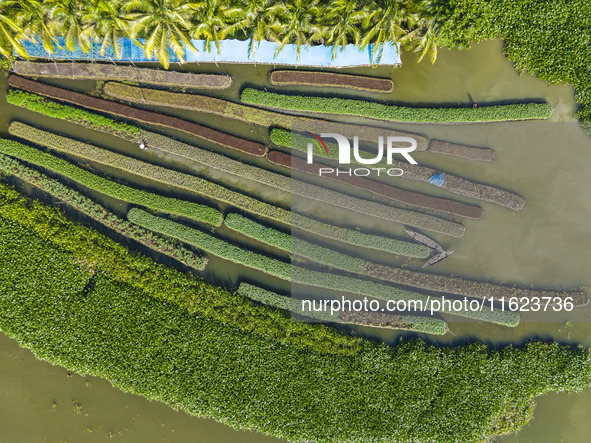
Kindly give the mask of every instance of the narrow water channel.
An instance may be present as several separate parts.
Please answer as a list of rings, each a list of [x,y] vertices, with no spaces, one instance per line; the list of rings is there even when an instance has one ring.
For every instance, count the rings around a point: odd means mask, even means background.
[[[518,212],[481,202],[486,211],[482,221],[465,221],[467,231],[462,239],[434,236],[447,248],[456,250],[455,254],[435,268],[436,272],[453,273],[479,279],[557,287],[591,286],[591,258],[588,222],[591,218],[591,188],[588,181],[591,171],[591,140],[571,117],[575,106],[571,88],[558,85],[551,86],[530,76],[520,76],[503,56],[501,41],[482,43],[467,51],[440,51],[436,65],[414,63],[414,55],[404,55],[402,67],[393,70],[385,67],[345,70],[394,78],[395,91],[383,98],[404,102],[465,104],[508,100],[545,99],[556,109],[551,121],[462,125],[413,125],[373,124],[425,134],[431,137],[470,145],[492,147],[497,153],[497,162],[490,164],[472,162],[426,152],[417,154],[418,163],[439,168],[481,182],[497,185],[519,193],[527,199],[525,208]],[[4,336],[0,336],[0,392],[7,392],[0,399],[0,442],[22,442],[101,441],[110,436],[114,441],[137,442],[262,442],[275,440],[255,433],[239,432],[209,420],[194,418],[158,403],[120,392],[105,381],[90,377],[68,376],[67,371],[36,360],[32,354]],[[539,338],[591,346],[591,309],[584,309],[578,321],[527,322],[514,329],[470,322],[454,323],[446,336],[432,340],[447,344],[458,344],[477,339],[493,346]],[[578,396],[554,394],[539,399],[534,420],[519,435],[502,438],[501,442],[567,441],[572,443],[587,442],[591,426],[585,415],[591,407],[591,389]],[[236,81],[229,92],[212,94],[237,100],[242,84],[268,86],[266,79],[270,67],[249,65],[187,66],[183,69],[228,72]],[[235,281],[242,271],[237,267],[228,267],[224,262],[213,260],[207,271],[225,281]],[[5,133],[8,123],[16,117],[25,118],[25,112],[7,106],[0,97],[0,133]],[[223,129],[223,118],[178,111],[177,115]],[[267,132],[238,123],[231,132],[264,141]],[[389,342],[396,342],[400,333],[359,328],[366,335]],[[422,189],[424,185],[401,182],[404,187]],[[74,135],[75,127],[64,125],[66,133]],[[376,94],[355,94],[374,99]],[[279,284],[269,277],[267,283],[272,286]],[[48,124],[49,119],[39,119],[40,125]],[[122,141],[121,150],[128,149]]]

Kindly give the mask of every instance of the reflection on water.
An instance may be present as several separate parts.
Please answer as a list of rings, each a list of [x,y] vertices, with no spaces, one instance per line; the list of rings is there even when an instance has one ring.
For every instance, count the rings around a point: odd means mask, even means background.
[[[477,163],[426,152],[415,154],[419,164],[436,167],[481,182],[501,186],[523,195],[528,202],[519,213],[485,202],[484,220],[465,222],[468,231],[462,239],[434,236],[445,248],[457,250],[455,254],[433,269],[438,272],[454,273],[470,277],[543,286],[564,287],[583,285],[591,286],[588,222],[591,218],[591,194],[587,181],[591,170],[591,140],[571,118],[575,106],[570,87],[549,85],[529,76],[519,76],[503,56],[500,42],[487,42],[467,51],[441,51],[436,65],[415,64],[413,55],[403,56],[403,66],[394,70],[382,66],[368,71],[373,75],[394,78],[396,91],[386,96],[362,92],[355,96],[427,103],[479,103],[515,99],[545,99],[556,109],[551,122],[534,122],[456,125],[398,125],[374,122],[378,126],[403,129],[441,139],[477,146],[489,146],[497,152],[496,163]],[[0,337],[1,389],[8,393],[0,405],[1,441],[100,441],[110,432],[122,441],[204,441],[221,443],[226,441],[263,442],[271,439],[252,433],[239,433],[212,421],[193,418],[158,404],[117,391],[106,382],[92,378],[67,377],[65,370],[36,361],[28,351],[20,350],[12,340]],[[591,406],[591,389],[579,396],[551,395],[540,399],[535,420],[518,436],[500,439],[507,442],[554,441],[587,442],[591,427],[584,415]],[[489,344],[517,343],[532,337],[591,345],[591,328],[587,322],[563,323],[526,323],[515,329],[475,323],[453,323],[450,334],[435,340],[449,344],[479,339]],[[189,66],[182,68],[228,72],[235,80],[230,92],[207,92],[215,95],[238,99],[242,84],[268,86],[267,80],[268,66],[211,65]],[[252,139],[268,140],[265,129],[238,123],[229,130]],[[214,260],[212,264],[221,281],[235,281],[241,270]],[[7,123],[16,116],[30,120],[30,114],[1,105],[0,131],[5,132]],[[222,128],[226,120],[179,110],[178,115]],[[399,333],[359,328],[365,334],[391,342],[399,338]],[[436,195],[449,195],[425,185],[402,180],[399,184],[410,189],[428,189]],[[80,138],[85,132],[63,124],[64,131]],[[100,144],[104,137],[93,135],[91,140]],[[131,145],[121,142],[118,146],[123,152]],[[40,119],[44,125],[56,124],[49,119]],[[342,72],[361,72],[361,69],[347,69]]]

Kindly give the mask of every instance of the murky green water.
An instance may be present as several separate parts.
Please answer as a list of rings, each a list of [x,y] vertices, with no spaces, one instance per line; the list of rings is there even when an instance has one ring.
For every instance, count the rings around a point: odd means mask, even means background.
[[[426,152],[415,155],[420,164],[437,167],[456,174],[516,191],[528,199],[525,208],[518,213],[483,202],[485,213],[483,221],[466,221],[467,233],[461,240],[435,236],[445,247],[456,250],[455,254],[434,269],[438,272],[452,273],[492,280],[557,287],[591,286],[588,222],[591,218],[591,193],[588,179],[591,175],[591,139],[573,122],[572,115],[575,105],[570,87],[550,85],[529,76],[519,76],[502,54],[500,42],[488,42],[468,51],[441,51],[436,65],[415,64],[412,56],[405,56],[403,67],[393,70],[383,67],[369,70],[370,74],[393,77],[397,87],[388,99],[428,103],[488,102],[509,99],[545,99],[556,109],[552,121],[461,125],[396,125],[373,122],[374,125],[403,129],[450,141],[493,148],[497,153],[497,162],[482,164]],[[32,354],[5,337],[0,337],[0,391],[9,393],[0,399],[0,442],[102,441],[111,435],[115,441],[136,442],[231,442],[260,442],[274,440],[254,433],[238,432],[209,420],[198,419],[170,409],[166,406],[120,392],[104,381],[89,377],[68,376],[65,370],[35,360]],[[591,406],[591,389],[578,396],[550,395],[540,399],[534,420],[519,435],[500,439],[506,442],[530,442],[547,441],[586,442],[591,434],[591,423],[584,417]],[[591,345],[591,326],[585,320],[566,324],[564,320],[551,323],[525,323],[516,329],[473,323],[453,323],[450,334],[437,340],[446,343],[458,343],[478,339],[490,344],[516,343],[534,337]],[[237,99],[242,85],[266,85],[268,67],[201,65],[198,70],[230,73],[236,81],[229,92],[211,94]],[[240,268],[212,260],[210,274],[223,282],[234,282],[244,271]],[[228,130],[253,139],[266,140],[266,131],[238,122]],[[0,105],[0,132],[14,118],[30,119],[30,114]],[[178,111],[178,115],[221,128],[229,123],[223,118]],[[65,123],[62,132],[100,144],[107,143],[103,136],[93,135]],[[448,195],[424,184],[401,180],[400,185],[409,189],[427,189],[433,194]],[[387,341],[394,341],[399,334],[388,331],[373,331],[366,328],[362,331]],[[123,151],[132,149],[129,143],[117,142],[116,149]],[[282,285],[269,277],[263,277],[269,285]],[[52,125],[51,120],[39,118],[39,125]],[[375,99],[375,94],[361,93],[357,95]],[[179,169],[190,168],[187,164],[176,164]]]

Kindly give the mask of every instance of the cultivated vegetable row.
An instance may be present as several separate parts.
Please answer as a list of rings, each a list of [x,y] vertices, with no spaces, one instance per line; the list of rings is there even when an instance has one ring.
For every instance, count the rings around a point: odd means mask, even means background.
[[[552,107],[545,103],[527,103],[471,107],[437,107],[409,107],[386,104],[353,99],[292,95],[282,94],[247,88],[242,91],[241,100],[245,103],[260,106],[297,111],[313,112],[329,114],[348,115],[400,122],[436,123],[447,122],[481,122],[546,119],[552,115]]]

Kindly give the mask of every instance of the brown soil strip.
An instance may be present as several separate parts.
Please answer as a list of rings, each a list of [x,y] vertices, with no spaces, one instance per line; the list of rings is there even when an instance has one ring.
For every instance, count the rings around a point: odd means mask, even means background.
[[[159,126],[175,129],[228,148],[239,150],[257,156],[263,156],[266,152],[266,147],[261,144],[227,134],[217,130],[178,118],[140,109],[57,87],[37,82],[16,75],[12,75],[7,79],[10,86],[90,109]]]
[[[441,211],[473,219],[481,219],[483,211],[479,206],[470,205],[444,198],[435,197],[399,188],[362,177],[358,176],[340,175],[331,174],[323,176],[373,193],[409,205]],[[318,176],[320,167],[316,164],[308,164],[305,160],[280,151],[270,151],[267,157],[270,162],[291,168]]]
[[[117,99],[139,104],[145,104],[208,113],[269,128],[275,126],[290,129],[294,128],[317,133],[322,132],[337,132],[349,138],[357,136],[362,140],[377,143],[379,136],[406,136],[413,137],[417,142],[417,150],[422,151],[427,149],[428,141],[425,137],[411,133],[369,126],[334,122],[287,114],[254,107],[217,98],[194,94],[181,93],[136,87],[119,83],[109,82],[104,87],[104,94]]]
[[[12,69],[18,75],[47,78],[58,78],[123,81],[130,81],[147,84],[195,88],[204,89],[225,89],[231,86],[232,82],[231,77],[226,75],[186,73],[128,66],[100,63],[79,63],[65,62],[45,63],[26,61],[16,61]]]
[[[536,297],[540,297],[540,303],[544,303],[543,297],[559,297],[563,299],[567,297],[572,297],[574,306],[584,306],[588,301],[588,293],[582,290],[560,291],[525,288],[471,280],[460,277],[434,274],[378,264],[366,261],[365,274],[371,277],[416,288],[471,297],[500,299],[505,296],[505,304],[512,297],[525,297],[529,299]]]
[[[387,93],[393,91],[394,87],[393,81],[389,79],[376,78],[365,76],[315,71],[276,70],[270,73],[269,78],[269,82],[274,85],[284,86],[285,85],[301,85],[321,87],[340,87],[382,93]]]
[[[438,140],[431,140],[428,147],[428,150],[435,153],[443,154],[476,161],[489,162],[495,161],[496,155],[495,151],[489,148],[480,148],[457,144]]]

